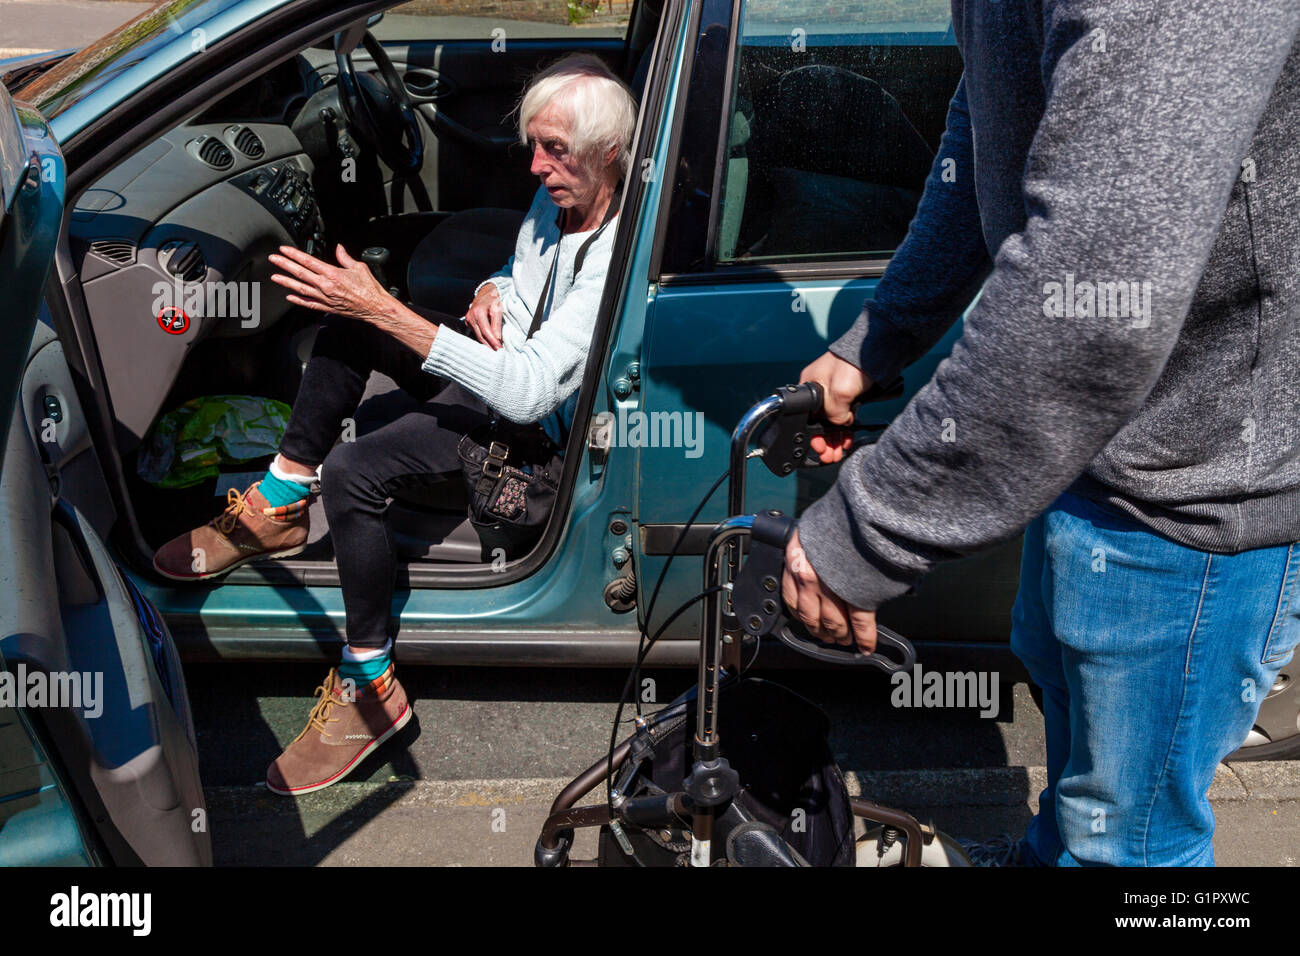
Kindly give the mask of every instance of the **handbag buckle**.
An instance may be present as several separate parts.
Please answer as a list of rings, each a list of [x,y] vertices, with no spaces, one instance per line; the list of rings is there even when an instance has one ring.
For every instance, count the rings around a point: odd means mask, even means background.
[[[509,452],[509,447],[505,443],[493,440],[489,444],[488,454],[482,465],[483,475],[494,480],[502,474],[503,467]]]

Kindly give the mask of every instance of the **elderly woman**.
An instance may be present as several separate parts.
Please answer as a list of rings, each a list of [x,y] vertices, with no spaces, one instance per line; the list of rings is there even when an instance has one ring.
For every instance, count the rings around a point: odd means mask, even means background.
[[[458,480],[458,440],[496,413],[516,423],[537,423],[560,447],[572,417],[611,253],[617,190],[629,163],[636,108],[629,90],[595,57],[574,56],[554,64],[533,78],[519,106],[520,136],[533,152],[531,170],[542,182],[517,237],[515,255],[479,287],[464,319],[438,313],[417,314],[385,291],[367,269],[339,245],[334,266],[288,246],[270,257],[290,303],[331,314],[316,339],[278,454],[266,475],[242,494],[231,490],[229,507],[213,521],[166,544],[154,558],[158,572],[181,581],[212,577],[256,558],[288,556],[302,551],[308,534],[307,502],[319,467],[320,488],[333,542],[346,613],[347,642],[340,667],[329,672],[304,730],[268,769],[267,787],[280,794],[304,794],[337,782],[411,718],[409,702],[393,674],[390,611],[397,561],[386,523],[387,499],[399,489]],[[372,369],[382,371],[425,405],[368,434],[336,444],[357,407]],[[574,273],[578,249],[585,248],[581,269]]]

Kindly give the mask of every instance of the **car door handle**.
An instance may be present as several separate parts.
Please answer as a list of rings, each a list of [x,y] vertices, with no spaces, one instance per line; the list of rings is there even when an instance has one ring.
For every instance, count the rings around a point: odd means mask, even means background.
[[[489,135],[469,128],[451,118],[431,102],[420,103],[417,108],[433,128],[434,132],[448,135],[474,148],[485,151],[503,151],[517,141],[514,135],[503,131]]]
[[[455,89],[455,84],[435,71],[423,68],[403,69],[398,67],[401,72],[402,80],[414,102],[432,101],[450,95]]]

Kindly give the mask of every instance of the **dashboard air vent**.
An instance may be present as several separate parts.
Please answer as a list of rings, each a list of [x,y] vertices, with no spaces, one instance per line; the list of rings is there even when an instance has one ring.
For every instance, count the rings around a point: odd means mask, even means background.
[[[228,132],[232,137],[234,147],[245,155],[253,159],[261,159],[265,154],[265,148],[263,142],[253,130],[247,127],[234,127]]]
[[[167,271],[171,274],[180,278],[185,282],[195,282],[205,278],[207,266],[201,251],[195,242],[177,240],[165,244],[159,251],[159,257]]]
[[[101,257],[122,266],[130,265],[135,261],[136,249],[135,245],[132,241],[125,239],[103,239],[94,241],[90,245],[91,251]]]
[[[234,163],[234,156],[226,145],[219,138],[208,136],[197,141],[197,157],[209,166],[219,170],[229,169]]]

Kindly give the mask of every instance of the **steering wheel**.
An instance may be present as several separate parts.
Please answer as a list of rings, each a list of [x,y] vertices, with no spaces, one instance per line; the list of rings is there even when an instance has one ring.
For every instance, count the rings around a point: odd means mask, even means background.
[[[369,30],[362,34],[361,43],[370,54],[382,78],[382,82],[370,74],[356,70],[351,56],[356,45],[347,43],[348,31],[337,34],[335,40],[340,105],[351,128],[363,144],[375,151],[396,176],[408,177],[418,173],[423,163],[424,145],[414,107],[405,86],[384,49]]]

